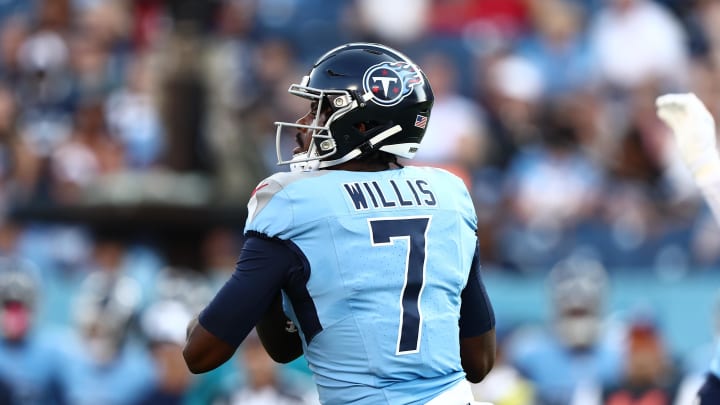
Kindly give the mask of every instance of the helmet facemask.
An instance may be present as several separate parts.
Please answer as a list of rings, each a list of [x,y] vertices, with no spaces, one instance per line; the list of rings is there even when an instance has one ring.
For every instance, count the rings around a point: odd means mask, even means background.
[[[357,108],[358,104],[353,98],[349,91],[341,90],[325,90],[304,86],[308,79],[307,75],[301,84],[292,84],[288,90],[289,93],[312,101],[317,101],[313,122],[308,125],[292,122],[275,122],[276,128],[276,149],[278,160],[278,165],[290,165],[291,171],[312,171],[320,168],[320,160],[331,156],[338,151],[330,129],[332,122],[341,117],[351,110]],[[291,158],[286,158],[283,154],[283,148],[282,139],[287,136],[285,128],[292,128],[299,131],[312,131],[308,149],[303,152],[295,153]],[[329,104],[332,112],[324,123],[320,122],[323,111]]]
[[[366,153],[369,149],[359,147],[346,155],[331,161],[323,160],[337,153],[337,147],[331,127],[334,122],[351,112],[362,107],[368,101],[363,98],[372,98],[371,94],[361,96],[346,90],[325,90],[294,84],[288,90],[291,94],[311,100],[317,101],[313,122],[309,125],[286,122],[274,122],[277,127],[276,136],[276,150],[278,158],[278,165],[289,164],[292,171],[312,171],[346,162]],[[284,159],[282,152],[282,147],[283,131],[285,127],[312,131],[310,144],[307,151],[294,154],[291,159]],[[371,148],[403,129],[398,124],[388,126],[378,126],[364,133],[368,138],[365,147]],[[323,109],[329,105],[332,111],[324,124],[320,122]],[[358,97],[363,99],[358,103]],[[307,75],[303,81],[307,82]]]

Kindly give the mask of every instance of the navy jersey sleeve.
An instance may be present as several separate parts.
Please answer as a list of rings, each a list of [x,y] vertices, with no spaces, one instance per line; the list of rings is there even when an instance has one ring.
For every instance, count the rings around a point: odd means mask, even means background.
[[[705,405],[720,404],[720,379],[712,373],[708,373],[705,380],[698,393],[698,397],[699,401],[696,403],[699,405]]]
[[[199,316],[199,323],[212,334],[234,347],[238,346],[262,317],[285,282],[291,269],[302,265],[298,256],[284,241],[253,235],[246,240],[234,273]]]
[[[476,247],[475,253],[472,264],[467,284],[461,295],[462,300],[460,314],[460,337],[463,338],[471,337],[480,335],[489,331],[495,326],[495,320],[494,311],[481,278],[480,270],[479,247]]]

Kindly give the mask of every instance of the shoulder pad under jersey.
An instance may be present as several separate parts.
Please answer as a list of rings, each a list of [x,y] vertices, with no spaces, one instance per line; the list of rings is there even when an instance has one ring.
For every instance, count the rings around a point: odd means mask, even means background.
[[[245,226],[245,233],[252,231],[258,232],[268,236],[281,238],[284,233],[291,228],[295,221],[293,213],[293,201],[285,189],[290,185],[308,178],[323,175],[323,172],[281,172],[273,175],[261,181],[253,191],[248,204],[248,215]]]

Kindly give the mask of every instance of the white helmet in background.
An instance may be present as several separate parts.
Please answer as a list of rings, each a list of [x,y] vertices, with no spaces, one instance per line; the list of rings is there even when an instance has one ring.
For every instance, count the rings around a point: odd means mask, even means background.
[[[37,271],[34,265],[27,261],[15,258],[0,258],[0,331],[5,339],[13,341],[22,341],[31,329],[39,297],[39,283]]]
[[[582,349],[591,347],[597,342],[600,332],[608,286],[607,274],[605,268],[598,261],[588,258],[572,257],[556,264],[549,274],[548,281],[556,332],[562,341],[569,347],[575,349]]]
[[[141,289],[136,280],[122,275],[103,272],[96,272],[91,274],[83,281],[74,306],[74,319],[82,337],[91,356],[99,363],[105,363],[113,360],[122,348],[131,329],[140,308],[141,298]]]

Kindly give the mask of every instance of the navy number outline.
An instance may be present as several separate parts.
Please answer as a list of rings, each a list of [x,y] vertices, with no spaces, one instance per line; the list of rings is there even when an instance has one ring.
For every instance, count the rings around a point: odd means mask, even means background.
[[[392,245],[397,241],[401,240],[407,243],[407,249],[404,273],[404,281],[400,296],[400,312],[396,350],[396,355],[418,353],[420,346],[422,323],[422,312],[420,306],[420,300],[425,284],[425,278],[427,251],[427,236],[432,216],[408,216],[400,217],[367,218],[370,233],[371,245],[377,247]]]

